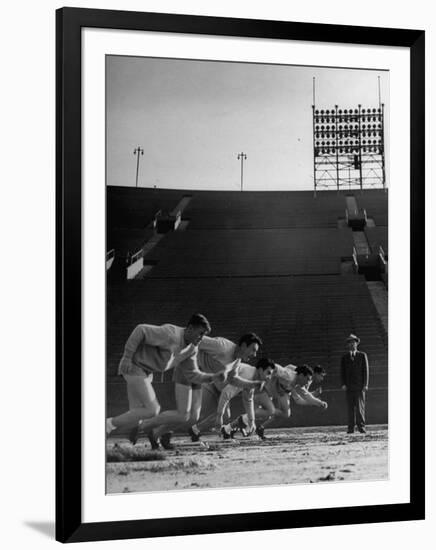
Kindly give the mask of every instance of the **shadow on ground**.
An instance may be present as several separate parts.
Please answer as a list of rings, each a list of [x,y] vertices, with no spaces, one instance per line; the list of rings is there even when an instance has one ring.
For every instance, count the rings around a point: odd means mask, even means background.
[[[55,538],[55,526],[54,522],[45,522],[25,521],[24,524],[34,530],[50,538]]]

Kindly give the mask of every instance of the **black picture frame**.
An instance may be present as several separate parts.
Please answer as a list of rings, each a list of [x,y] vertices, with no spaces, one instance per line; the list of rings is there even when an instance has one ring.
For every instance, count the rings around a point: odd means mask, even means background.
[[[150,13],[69,8],[61,8],[56,12],[56,138],[57,142],[56,159],[57,196],[56,201],[57,260],[56,265],[57,330],[56,431],[56,539],[62,542],[73,542],[257,530],[259,525],[265,530],[297,527],[384,522],[424,519],[425,515],[425,439],[425,406],[423,393],[425,276],[424,205],[425,155],[424,149],[425,131],[424,115],[425,107],[425,32],[417,30],[349,26]],[[82,44],[81,31],[83,27],[228,36],[405,47],[409,48],[411,65],[410,84],[411,133],[410,138],[411,244],[411,347],[410,366],[419,366],[419,378],[410,376],[410,502],[399,504],[241,514],[91,523],[82,523],[82,490],[81,393],[82,381],[79,367],[82,360],[82,270],[81,105],[81,58]]]

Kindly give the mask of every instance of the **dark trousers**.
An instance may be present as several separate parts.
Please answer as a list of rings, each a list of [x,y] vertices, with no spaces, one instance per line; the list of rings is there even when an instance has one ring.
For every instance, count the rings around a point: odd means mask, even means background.
[[[360,390],[347,390],[346,393],[347,404],[348,420],[348,431],[354,431],[355,424],[360,429],[365,427],[365,392]]]

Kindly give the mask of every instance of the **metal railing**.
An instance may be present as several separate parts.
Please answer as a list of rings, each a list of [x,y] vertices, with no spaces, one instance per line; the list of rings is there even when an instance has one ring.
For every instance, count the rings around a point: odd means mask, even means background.
[[[155,213],[154,218],[152,223],[153,229],[156,229],[157,225],[157,220],[160,215],[162,215],[162,210],[160,209]]]
[[[382,246],[380,244],[379,249],[379,255],[380,261],[385,273],[387,273],[388,267],[388,260],[386,255]]]
[[[111,267],[114,261],[115,257],[115,249],[110,249],[106,254],[106,270],[109,270]]]
[[[181,222],[181,210],[180,210],[176,213],[175,218],[175,222],[174,229],[176,230],[180,224]]]
[[[133,264],[141,258],[143,253],[142,249],[132,255],[129,254],[131,253],[127,253],[126,260],[126,264],[129,266]]]
[[[353,245],[353,254],[352,252],[353,263],[354,269],[357,274],[359,266],[358,264],[357,257],[357,251],[355,247]]]
[[[345,210],[345,217],[347,224],[349,220],[349,210],[347,207]],[[361,211],[364,218],[367,223],[367,214],[366,209],[362,209]],[[359,209],[353,209],[351,212],[352,215],[357,216],[359,215]]]

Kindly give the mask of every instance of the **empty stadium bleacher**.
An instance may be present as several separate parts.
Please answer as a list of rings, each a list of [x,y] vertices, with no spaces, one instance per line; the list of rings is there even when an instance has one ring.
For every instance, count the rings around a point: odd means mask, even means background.
[[[136,228],[125,228],[121,229],[115,229],[109,232],[107,236],[107,249],[115,249],[117,256],[125,257],[127,253],[133,254],[140,250],[144,244],[153,234],[153,230],[150,228],[144,228],[140,229]]]
[[[156,213],[160,210],[165,210],[170,211],[176,206],[186,193],[176,190],[151,189],[124,187],[107,187],[107,225],[110,230],[121,228],[145,228],[153,219]]]
[[[199,191],[119,187],[108,187],[107,198],[108,225],[112,228],[120,227],[133,228],[145,227],[153,218],[158,210],[172,210],[185,195],[191,195],[192,199],[183,212],[183,218],[189,218],[191,229],[229,229],[315,227],[336,227],[338,218],[344,217],[346,192],[318,191],[315,198],[312,191],[289,192],[279,191],[249,191],[245,192],[221,191]],[[387,223],[387,194],[382,190],[369,190],[355,195],[360,208],[367,208],[369,216],[378,216]],[[388,225],[380,222],[376,225]]]
[[[377,226],[388,226],[388,192],[380,189],[370,189],[356,193],[356,198],[359,208],[363,208],[366,210],[368,218],[372,218]]]
[[[377,226],[375,227],[369,227],[365,228],[365,233],[369,244],[373,252],[378,252],[381,245],[386,255],[388,252],[388,228],[381,226]]]
[[[190,225],[192,229],[250,229],[308,227],[336,227],[338,217],[344,216],[344,193],[319,192],[315,199],[312,191],[294,193],[273,191],[274,192],[229,192],[201,191],[195,193],[191,202],[184,212],[184,217],[190,218]]]
[[[157,265],[150,273],[150,277],[253,276],[288,275],[293,274],[340,274],[341,257],[352,255],[353,241],[351,232],[343,229],[321,228],[297,228],[299,229],[207,230],[189,230],[183,233],[172,233],[162,240],[148,257]]]

